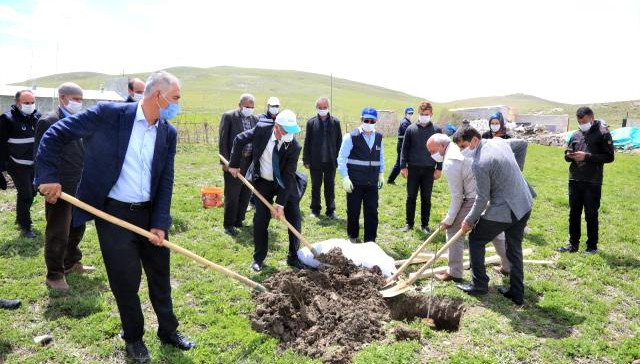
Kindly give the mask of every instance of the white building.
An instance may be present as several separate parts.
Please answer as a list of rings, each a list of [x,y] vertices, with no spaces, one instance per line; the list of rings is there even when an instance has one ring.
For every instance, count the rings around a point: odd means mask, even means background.
[[[33,88],[28,86],[0,85],[0,112],[4,114],[15,102],[15,94],[19,91],[27,89],[31,90],[36,98],[36,107],[39,112],[44,114],[55,109],[58,105],[58,99],[57,88],[37,87]],[[103,90],[83,90],[83,96],[84,100],[83,104],[85,108],[96,104],[99,102],[121,102],[125,100],[119,94],[114,91]]]

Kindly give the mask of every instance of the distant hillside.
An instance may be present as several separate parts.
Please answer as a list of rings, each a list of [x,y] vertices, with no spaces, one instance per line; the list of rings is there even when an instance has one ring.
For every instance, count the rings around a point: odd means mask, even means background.
[[[305,72],[242,68],[223,66],[208,68],[178,67],[167,69],[181,79],[183,88],[183,108],[185,112],[180,116],[182,120],[195,121],[205,120],[217,122],[222,112],[236,107],[239,95],[244,92],[252,92],[257,98],[257,110],[263,112],[267,97],[274,95],[279,97],[283,107],[293,109],[303,118],[314,114],[314,101],[318,96],[331,96],[331,81],[329,76]],[[422,98],[397,91],[344,79],[333,78],[333,114],[346,121],[353,122],[357,120],[362,107],[370,105],[380,109],[394,110],[400,117],[405,106],[417,104]],[[524,94],[514,94],[503,96],[483,97],[456,101],[440,104],[434,104],[436,116],[447,117],[447,109],[454,108],[494,105],[507,105],[521,113],[570,114],[571,120],[578,106],[559,103]],[[47,76],[35,80],[38,86],[54,87],[65,81],[72,81],[88,89],[97,89],[109,79],[118,76],[87,72],[78,72]],[[589,105],[596,111],[597,117],[605,119],[611,126],[619,126],[623,117],[629,112],[630,117],[640,118],[640,100]],[[145,78],[148,73],[127,75],[127,77]],[[32,79],[17,84],[31,85]]]

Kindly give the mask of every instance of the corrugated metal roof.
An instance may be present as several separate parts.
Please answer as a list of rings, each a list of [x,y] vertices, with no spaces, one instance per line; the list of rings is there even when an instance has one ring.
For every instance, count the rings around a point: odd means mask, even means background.
[[[39,97],[44,98],[58,98],[57,88],[38,87],[35,90],[28,86],[0,85],[0,96],[9,96],[14,97],[18,91],[28,89],[32,91],[37,99]],[[87,100],[110,101],[125,101],[119,94],[114,91],[88,90],[83,90],[83,98]]]

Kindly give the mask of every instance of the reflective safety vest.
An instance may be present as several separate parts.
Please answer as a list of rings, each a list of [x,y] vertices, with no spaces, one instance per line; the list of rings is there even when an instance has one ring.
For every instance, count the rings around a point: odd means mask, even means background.
[[[380,172],[380,162],[382,135],[376,132],[373,147],[370,149],[366,141],[357,128],[350,133],[353,147],[348,157],[347,162],[348,175],[354,185],[377,185],[378,181],[378,176]]]

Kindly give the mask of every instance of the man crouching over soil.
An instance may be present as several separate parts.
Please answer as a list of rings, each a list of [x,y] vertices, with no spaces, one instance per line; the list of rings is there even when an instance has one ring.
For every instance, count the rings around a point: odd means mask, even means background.
[[[123,329],[121,336],[126,342],[127,357],[141,363],[151,359],[143,340],[144,322],[138,292],[141,279],[141,268],[144,267],[147,277],[150,299],[158,319],[158,336],[162,342],[184,350],[190,350],[195,344],[177,331],[178,322],[173,312],[170,281],[170,251],[161,245],[171,224],[170,209],[174,175],[174,159],[176,151],[176,128],[167,121],[179,112],[180,86],[177,77],[163,71],[151,74],[147,81],[142,101],[138,103],[105,103],[68,117],[51,126],[44,135],[38,148],[35,184],[50,204],[55,204],[61,193],[58,160],[65,145],[82,138],[85,149],[84,167],[76,195],[81,200],[116,217],[148,230],[157,237],[148,240],[99,218],[95,223],[109,283],[118,307]],[[76,226],[91,219],[91,215],[74,208],[72,223]]]

